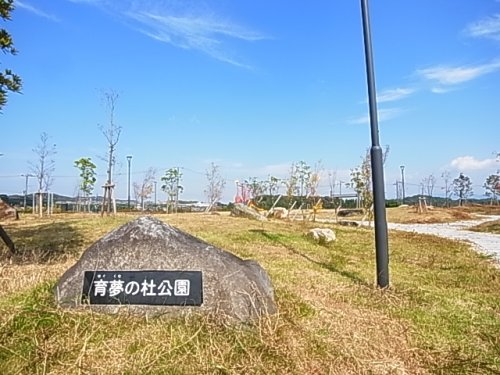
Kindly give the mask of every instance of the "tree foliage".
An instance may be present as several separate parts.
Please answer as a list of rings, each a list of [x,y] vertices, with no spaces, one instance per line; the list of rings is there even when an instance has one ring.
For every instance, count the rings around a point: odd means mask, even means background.
[[[498,174],[492,174],[486,178],[486,180],[483,186],[484,187],[486,191],[486,195],[490,197],[491,199],[491,203],[493,204],[494,203],[498,204],[498,196],[500,196],[500,175]]]
[[[10,69],[5,69],[4,72],[0,71],[0,112],[7,102],[7,92],[20,92],[22,85],[20,77],[12,72]],[[0,49],[5,53],[15,55],[17,52],[14,46],[13,39],[6,29],[0,28]],[[7,21],[11,19],[10,14],[14,8],[13,4],[13,0],[0,0],[0,16],[2,20]]]
[[[466,203],[468,198],[472,196],[473,192],[472,187],[472,183],[470,178],[462,173],[458,177],[454,179],[452,184],[453,188],[453,192],[459,199],[459,205],[461,206]]]
[[[94,190],[94,186],[96,182],[96,165],[92,162],[90,157],[85,158],[81,158],[75,161],[74,165],[80,172],[80,179],[81,177],[79,188],[86,196],[90,196]]]
[[[180,183],[182,179],[182,174],[178,168],[174,167],[166,170],[165,175],[160,178],[163,183],[161,187],[162,190],[167,193],[168,198],[167,207],[167,211],[170,212],[174,207],[174,201],[175,203],[175,209],[178,201],[179,194],[183,192],[184,188]]]
[[[251,199],[255,200],[255,199],[263,194],[264,194],[267,189],[266,185],[266,181],[262,181],[260,180],[256,177],[250,177],[244,181],[244,184],[249,194]]]
[[[351,170],[351,186],[358,196],[361,205],[367,210],[372,206],[373,202],[372,184],[371,161],[370,152],[371,151],[367,150],[364,156],[360,165]]]
[[[269,176],[269,178],[266,185],[268,190],[269,195],[272,196],[277,194],[279,190],[280,186],[283,182],[282,180],[274,176]]]
[[[360,165],[351,170],[351,186],[356,193],[357,193],[359,202],[366,211],[371,213],[371,209],[373,204],[372,175],[372,171],[370,150],[367,149]],[[389,152],[389,146],[386,146],[383,155],[383,162],[386,162]]]
[[[90,205],[91,203],[89,198],[92,194],[96,180],[96,174],[95,170],[97,166],[92,162],[90,157],[86,158],[81,158],[75,161],[74,165],[80,172],[80,180],[79,189],[84,195],[84,196],[89,213],[90,211]]]

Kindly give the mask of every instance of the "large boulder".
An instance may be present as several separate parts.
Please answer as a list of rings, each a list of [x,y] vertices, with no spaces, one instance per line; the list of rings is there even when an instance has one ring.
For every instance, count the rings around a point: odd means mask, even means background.
[[[241,217],[258,220],[261,221],[265,221],[267,220],[266,216],[265,216],[261,214],[256,210],[244,204],[240,203],[235,203],[231,211],[231,216]]]
[[[314,228],[309,230],[308,235],[310,237],[316,241],[316,242],[324,244],[335,241],[336,237],[335,233],[332,229],[326,228]]]
[[[0,200],[0,220],[5,220],[10,219],[14,220],[18,219],[18,214],[16,209],[12,207],[1,199]]]
[[[273,217],[279,219],[285,219],[288,217],[289,213],[287,209],[282,207],[276,207],[269,211],[270,216],[271,214],[272,216]]]
[[[141,217],[111,232],[88,248],[75,265],[65,272],[58,282],[55,289],[57,302],[63,308],[86,308],[105,313],[117,313],[121,311],[148,316],[166,315],[175,316],[197,313],[213,315],[227,321],[247,321],[264,314],[273,314],[276,309],[271,281],[264,269],[254,260],[245,260],[194,237],[153,217]]]

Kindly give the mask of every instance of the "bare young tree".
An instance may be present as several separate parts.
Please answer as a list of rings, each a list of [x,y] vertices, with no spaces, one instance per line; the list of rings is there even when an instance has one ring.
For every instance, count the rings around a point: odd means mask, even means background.
[[[122,128],[115,123],[115,113],[116,105],[119,95],[112,90],[103,93],[103,97],[107,109],[109,113],[109,122],[108,126],[98,125],[107,142],[107,146],[108,148],[106,157],[107,165],[107,180],[104,187],[104,195],[101,215],[103,215],[106,207],[108,215],[111,211],[111,207],[113,207],[113,213],[116,214],[116,206],[114,203],[113,190],[114,186],[113,181],[113,171],[115,163],[115,152],[121,133]]]
[[[432,205],[433,191],[435,186],[436,180],[433,174],[432,174],[427,177],[423,179],[424,191],[425,193],[422,195],[427,195],[429,198],[429,204]]]
[[[38,182],[38,191],[36,195],[37,209],[39,217],[43,217],[43,193],[48,191],[53,182],[53,173],[55,169],[55,162],[52,158],[56,153],[56,145],[49,142],[49,137],[47,133],[43,132],[40,136],[40,142],[33,150],[38,159],[36,163],[31,163],[31,170]]]
[[[332,170],[328,171],[328,178],[330,193],[330,198],[333,199],[334,191],[336,183],[337,172]]]
[[[267,187],[270,197],[272,197],[278,193],[279,191],[280,186],[283,182],[282,180],[274,176],[269,176],[269,178],[267,182]]]
[[[220,167],[212,162],[210,166],[206,171],[207,184],[205,192],[209,205],[206,210],[206,212],[211,211],[216,203],[222,198],[222,194],[224,190],[226,181],[225,181],[220,172]]]
[[[306,201],[310,200],[312,211],[313,209],[312,217],[312,221],[315,221],[317,212],[321,208],[323,203],[321,199],[318,194],[319,181],[321,177],[321,173],[323,169],[322,166],[321,161],[315,162],[314,168],[310,171],[308,180],[306,183]]]
[[[260,180],[256,177],[250,177],[244,181],[245,186],[249,193],[251,200],[256,204],[257,204],[256,199],[263,195],[267,189],[266,185],[266,181],[262,181]]]
[[[484,187],[486,191],[485,195],[490,197],[490,203],[491,205],[496,204],[498,204],[498,196],[500,196],[500,173],[498,174],[493,174],[487,177],[483,186]]]
[[[441,176],[443,178],[445,185],[442,189],[444,189],[445,195],[445,206],[448,207],[449,205],[449,200],[452,190],[453,185],[450,182],[451,176],[450,172],[446,170],[446,171],[443,172]]]
[[[289,175],[288,179],[284,180],[284,184],[286,187],[286,192],[289,202],[290,205],[292,205],[292,201],[293,197],[297,194],[298,190],[298,180],[297,171],[295,163],[293,163],[290,168]]]
[[[136,199],[140,204],[141,210],[145,210],[145,200],[150,198],[154,190],[154,183],[156,174],[156,170],[152,167],[147,170],[141,183],[134,182],[133,185],[134,192]]]
[[[364,157],[362,157],[362,161],[359,166],[351,170],[351,185],[357,194],[358,196],[358,206],[363,207],[365,214],[364,220],[367,216],[370,222],[373,214],[373,195],[371,157],[370,150],[367,150]],[[383,155],[383,163],[385,164],[390,150],[389,146],[386,146]]]

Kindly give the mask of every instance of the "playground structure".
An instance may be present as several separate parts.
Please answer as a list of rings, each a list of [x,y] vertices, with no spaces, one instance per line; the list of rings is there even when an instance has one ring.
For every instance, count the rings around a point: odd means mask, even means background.
[[[251,198],[251,194],[249,190],[248,185],[244,183],[240,183],[239,180],[235,180],[236,190],[236,194],[234,199],[234,203],[237,203],[248,204]]]

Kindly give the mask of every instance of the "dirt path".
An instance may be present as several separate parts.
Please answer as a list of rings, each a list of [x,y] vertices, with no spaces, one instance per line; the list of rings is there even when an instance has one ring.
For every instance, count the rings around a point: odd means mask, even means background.
[[[492,256],[496,259],[496,263],[500,265],[500,235],[496,234],[468,231],[467,229],[476,225],[489,221],[500,219],[500,216],[494,215],[489,215],[477,220],[471,220],[440,224],[404,224],[388,223],[388,228],[392,229],[418,233],[435,235],[455,240],[466,241],[470,243],[474,249],[486,255]]]

